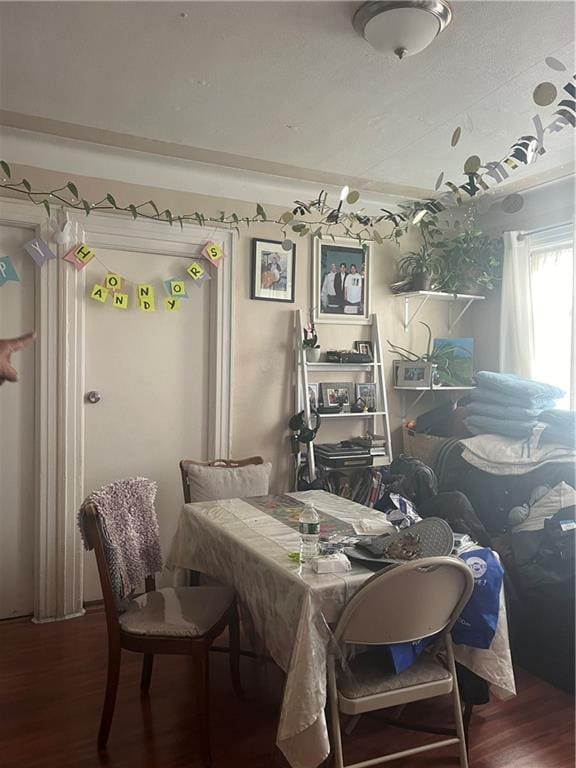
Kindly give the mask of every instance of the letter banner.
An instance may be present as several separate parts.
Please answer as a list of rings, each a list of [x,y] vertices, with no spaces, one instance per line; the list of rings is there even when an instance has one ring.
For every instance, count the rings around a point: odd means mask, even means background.
[[[70,250],[62,259],[72,264],[77,271],[82,270],[94,257],[94,253],[86,244],[82,243],[81,245]]]
[[[90,296],[92,299],[101,303],[105,303],[110,290],[106,287],[96,283],[93,287]]]
[[[175,298],[182,299],[189,298],[186,289],[184,281],[176,278],[173,278],[168,280],[164,281],[165,288],[167,293],[170,298]]]
[[[3,286],[7,282],[20,282],[20,279],[9,256],[7,256],[0,258],[0,286]]]
[[[114,293],[112,297],[112,306],[118,309],[128,309],[128,294],[122,293]]]
[[[196,281],[200,280],[206,272],[203,266],[196,262],[192,262],[188,267],[186,271],[193,280]]]
[[[224,254],[220,246],[216,243],[210,241],[206,244],[201,253],[213,264],[217,267],[219,266]]]
[[[113,291],[120,291],[122,288],[122,284],[123,280],[120,274],[113,273],[109,273],[106,275],[105,284],[106,288]]]
[[[46,261],[57,258],[56,256],[47,244],[46,242],[39,238],[37,239],[33,239],[24,244],[24,248],[28,254],[32,257],[38,267],[42,267]]]

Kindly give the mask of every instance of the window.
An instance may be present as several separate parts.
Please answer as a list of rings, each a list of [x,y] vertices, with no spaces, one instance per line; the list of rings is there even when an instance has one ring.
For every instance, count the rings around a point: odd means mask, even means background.
[[[574,284],[575,278],[572,227],[567,226],[529,235],[530,269],[530,286],[532,305],[534,344],[533,378],[561,387],[568,393],[563,400],[558,402],[558,408],[572,409],[576,408],[576,387],[574,322],[575,318],[574,306],[575,298]]]

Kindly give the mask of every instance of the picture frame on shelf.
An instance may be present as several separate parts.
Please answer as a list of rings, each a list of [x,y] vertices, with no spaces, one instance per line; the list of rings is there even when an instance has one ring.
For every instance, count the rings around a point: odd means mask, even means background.
[[[432,362],[420,361],[394,360],[395,382],[396,387],[410,389],[431,388],[434,366]]]
[[[328,382],[326,383],[320,383],[320,398],[324,407],[340,405],[343,411],[349,411],[351,406],[354,401],[354,384],[348,382],[344,383],[334,382]]]
[[[355,241],[345,238],[335,238],[334,243],[313,238],[313,294],[312,305],[315,309],[315,322],[358,324],[370,324],[371,278],[370,265],[371,249],[369,243],[362,246]]]
[[[361,354],[368,355],[372,361],[374,360],[373,349],[373,345],[372,341],[366,340],[359,340],[354,342],[354,350]]]
[[[356,399],[362,399],[366,405],[368,411],[377,411],[377,405],[376,382],[368,382],[366,383],[356,383]]]
[[[319,387],[318,383],[308,383],[308,397],[309,405],[310,409],[317,409],[319,404]]]
[[[282,242],[257,238],[252,238],[251,288],[250,298],[255,300],[274,301],[289,303],[294,303],[295,285],[295,244],[292,244],[291,251],[287,251],[282,248]]]

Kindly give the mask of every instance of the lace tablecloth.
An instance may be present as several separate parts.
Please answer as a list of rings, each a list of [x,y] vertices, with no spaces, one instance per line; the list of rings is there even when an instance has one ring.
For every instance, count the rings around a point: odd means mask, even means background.
[[[289,559],[288,554],[299,550],[299,535],[294,526],[298,513],[296,503],[293,511],[285,504],[281,516],[245,498],[185,504],[167,561],[167,567],[197,570],[235,588],[239,598],[242,613],[250,619],[253,628],[269,654],[287,674],[276,743],[293,768],[315,768],[328,756],[330,749],[324,711],[326,700],[326,652],[329,636],[326,624],[336,621],[345,603],[373,573],[354,563],[351,571],[339,574],[316,574],[307,566],[301,566]],[[463,664],[488,681],[495,695],[504,698],[515,694],[504,602],[502,598],[497,632],[490,649],[484,651],[455,645],[455,657]],[[312,502],[319,512],[350,524],[366,518],[382,519],[380,513],[324,491],[307,491],[287,495],[292,499]]]

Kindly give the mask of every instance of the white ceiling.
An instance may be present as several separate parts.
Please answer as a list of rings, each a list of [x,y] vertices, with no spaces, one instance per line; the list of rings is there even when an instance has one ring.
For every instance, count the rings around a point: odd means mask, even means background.
[[[358,3],[340,2],[136,2],[0,3],[0,108],[31,117],[26,126],[42,128],[36,117],[60,121],[62,134],[74,137],[78,126],[118,132],[117,142],[130,147],[130,137],[143,137],[177,145],[172,151],[189,147],[227,154],[226,164],[263,169],[273,163],[307,170],[309,179],[316,172],[365,179],[371,187],[432,189],[440,172],[460,184],[463,162],[473,153],[484,161],[501,159],[517,137],[532,132],[532,115],[540,114],[545,125],[553,118],[554,106],[536,107],[531,92],[540,81],[549,80],[560,89],[571,77],[574,58],[574,6],[573,2],[506,0],[455,0],[453,23],[425,52],[400,62],[373,51],[353,30],[351,20]],[[528,176],[531,184],[549,174],[564,175],[574,168],[574,129],[568,127],[546,138],[547,154],[531,167],[515,172],[514,181]],[[566,72],[554,71],[543,62],[550,55],[566,63]],[[450,147],[450,137],[458,124],[464,130],[458,147]]]

